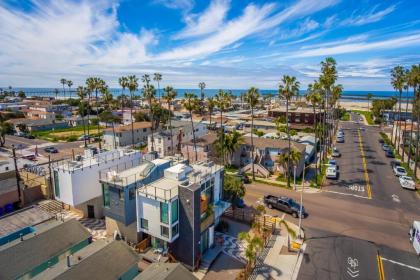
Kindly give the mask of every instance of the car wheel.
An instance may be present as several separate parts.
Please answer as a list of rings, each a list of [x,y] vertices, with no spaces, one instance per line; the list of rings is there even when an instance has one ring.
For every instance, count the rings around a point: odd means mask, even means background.
[[[268,204],[268,208],[271,209],[272,209],[272,205],[270,204]]]
[[[298,216],[297,212],[293,212],[292,215],[294,218],[298,218]]]

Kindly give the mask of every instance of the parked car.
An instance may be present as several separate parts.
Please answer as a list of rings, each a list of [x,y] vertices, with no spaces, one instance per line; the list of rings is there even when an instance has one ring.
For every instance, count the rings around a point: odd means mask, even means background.
[[[332,153],[332,157],[341,157],[341,154],[337,148],[334,148]]]
[[[412,178],[408,176],[400,176],[399,178],[400,184],[402,187],[403,188],[412,190],[416,190],[416,184]]]
[[[399,161],[391,161],[391,166],[393,170],[396,166],[401,166],[401,162]]]
[[[338,169],[337,161],[333,159],[330,159],[328,163],[329,166],[334,166]]]
[[[380,138],[379,141],[379,143],[383,145],[385,143],[384,139]]]
[[[30,134],[26,134],[22,137],[29,139],[35,139],[35,136],[34,136]]]
[[[407,173],[404,167],[400,166],[395,166],[393,170],[395,175],[398,177],[403,176],[407,176]]]
[[[338,171],[336,166],[333,166],[331,165],[327,167],[326,174],[326,178],[331,179],[337,179],[338,175]]]
[[[89,135],[82,135],[77,139],[80,141],[89,140],[90,136],[89,138]]]
[[[28,155],[23,155],[22,158],[25,159],[33,161],[37,160],[36,159],[36,155],[34,154],[26,154]]]
[[[382,148],[385,152],[386,151],[390,149],[390,146],[386,144],[384,144],[383,146],[382,144]]]
[[[24,132],[18,131],[20,132],[17,132],[13,135],[15,136],[22,137],[26,134]]]
[[[344,143],[345,142],[344,137],[337,137],[336,140],[337,143]]]
[[[287,213],[292,214],[292,216],[296,218],[299,217],[300,209],[300,204],[296,203],[293,199],[286,197],[279,197],[271,195],[267,195],[265,196],[264,197],[264,202],[267,206],[268,208],[273,209],[273,208]],[[307,215],[307,214],[304,207],[302,207],[302,217],[308,216]]]
[[[390,149],[386,151],[385,152],[386,157],[393,158],[395,158],[395,155],[393,150],[391,149]]]
[[[58,149],[52,146],[44,148],[44,151],[48,153],[58,153]]]

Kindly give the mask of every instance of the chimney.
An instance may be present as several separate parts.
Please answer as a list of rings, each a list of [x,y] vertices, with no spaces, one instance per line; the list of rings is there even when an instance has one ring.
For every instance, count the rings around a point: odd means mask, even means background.
[[[72,266],[71,261],[71,255],[67,255],[67,267],[70,268]]]

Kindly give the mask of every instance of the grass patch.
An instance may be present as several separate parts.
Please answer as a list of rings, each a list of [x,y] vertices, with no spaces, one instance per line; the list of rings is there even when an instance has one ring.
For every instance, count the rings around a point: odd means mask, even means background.
[[[319,172],[317,178],[314,177],[311,181],[310,186],[310,187],[319,188],[323,182],[326,175],[327,164],[328,162],[328,158],[321,162],[320,167],[318,171]]]
[[[256,182],[265,184],[278,187],[287,188],[287,184],[277,183],[271,180],[266,180],[262,178],[258,178],[256,177],[254,181]]]
[[[354,110],[351,111],[358,113],[362,115],[364,115],[365,118],[369,125],[371,125],[375,124],[374,122],[372,113],[368,111]]]
[[[286,183],[287,185],[287,177],[283,175],[279,175],[276,179],[276,181]],[[296,177],[296,185],[301,185],[302,183],[302,176],[298,177]],[[291,186],[294,184],[293,172],[292,172],[290,180]]]
[[[239,169],[237,167],[230,165],[225,165],[224,169],[225,169],[226,172],[234,173],[238,172]]]
[[[350,116],[349,112],[345,112],[341,117],[340,120],[343,121],[350,121]]]
[[[75,126],[77,127],[73,127],[44,131],[38,131],[32,132],[32,136],[33,134],[36,138],[43,139],[49,141],[55,142],[60,141],[65,141],[70,142],[77,141],[80,136],[84,134],[84,131],[83,126]],[[97,130],[97,126],[91,125],[90,127],[89,125],[90,134],[92,137],[96,137],[102,134],[102,131],[103,127],[99,127],[100,132],[98,135]],[[87,126],[86,128],[85,127],[87,133]]]

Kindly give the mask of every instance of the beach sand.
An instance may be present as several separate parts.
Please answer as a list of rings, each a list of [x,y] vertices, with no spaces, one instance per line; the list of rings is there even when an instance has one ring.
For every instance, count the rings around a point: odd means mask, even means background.
[[[368,102],[366,101],[358,101],[344,100],[340,100],[340,106],[348,110],[355,110],[368,111]],[[403,100],[402,104],[401,102],[401,107],[402,111],[405,111],[406,105],[405,101]],[[411,104],[409,104],[408,108],[410,112],[411,110]],[[370,108],[369,106],[370,109],[372,105],[372,101],[370,101],[369,104]]]

